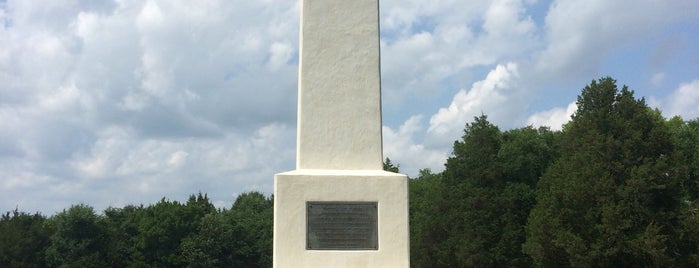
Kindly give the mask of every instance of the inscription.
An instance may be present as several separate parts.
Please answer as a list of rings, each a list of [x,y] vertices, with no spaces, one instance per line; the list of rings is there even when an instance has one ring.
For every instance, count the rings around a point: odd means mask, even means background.
[[[312,250],[378,250],[378,235],[377,202],[307,202],[307,249]]]

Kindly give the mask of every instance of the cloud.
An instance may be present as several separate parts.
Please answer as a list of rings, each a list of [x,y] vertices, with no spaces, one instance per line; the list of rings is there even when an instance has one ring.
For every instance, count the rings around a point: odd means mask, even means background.
[[[262,127],[250,135],[231,133],[222,138],[150,139],[140,139],[136,133],[120,127],[111,127],[100,132],[97,139],[87,152],[75,152],[72,157],[55,166],[34,167],[35,172],[27,172],[27,167],[40,163],[18,159],[2,165],[2,186],[6,193],[3,197],[3,206],[19,205],[21,210],[38,209],[50,212],[58,211],[71,203],[89,200],[89,204],[101,208],[131,204],[155,202],[161,197],[184,199],[187,195],[201,191],[224,203],[231,204],[234,193],[247,190],[255,190],[271,193],[271,184],[259,179],[264,178],[271,180],[271,174],[282,171],[280,168],[292,169],[294,165],[294,129],[282,124],[273,124]],[[67,203],[41,203],[43,199],[55,200],[68,199]],[[48,169],[57,167],[65,169],[64,174],[52,172]],[[42,197],[34,201],[26,200],[25,196]]]
[[[268,68],[272,71],[277,71],[282,67],[286,66],[291,59],[293,53],[294,47],[287,43],[274,42],[269,49],[269,55]]]
[[[651,77],[650,81],[654,86],[658,86],[662,83],[666,76],[667,75],[663,72],[658,72],[660,73],[656,73]]]
[[[246,190],[260,190],[271,193],[271,174],[293,168],[296,85],[296,65],[293,59],[298,41],[298,2],[283,1],[272,4],[256,1],[126,1],[53,1],[49,2],[9,1],[0,6],[0,99],[0,182],[4,194],[0,199],[0,210],[11,210],[18,204],[21,210],[53,212],[82,201],[102,209],[109,205],[156,201],[161,197],[182,198],[199,190],[231,203],[234,194]]]
[[[164,196],[179,200],[198,190],[205,192],[219,205],[229,203],[239,193],[253,189],[271,192],[272,174],[294,168],[294,160],[299,1],[185,0],[52,1],[0,0],[0,190],[0,210],[56,211],[81,201],[102,208],[108,205],[155,202]],[[413,176],[420,167],[440,171],[453,142],[462,135],[464,125],[482,113],[502,129],[520,127],[523,123],[561,125],[572,106],[542,111],[541,107],[565,106],[572,96],[560,87],[596,78],[598,70],[620,71],[632,77],[659,74],[639,79],[661,85],[689,80],[668,96],[661,92],[650,98],[667,112],[696,117],[696,78],[690,60],[696,36],[688,31],[695,24],[699,6],[695,0],[677,0],[671,5],[654,0],[626,1],[593,0],[582,3],[564,0],[543,3],[527,0],[465,1],[457,0],[381,0],[381,35],[385,154]],[[627,66],[626,57],[635,57],[650,66]]]
[[[652,105],[658,106],[666,117],[680,116],[685,119],[688,120],[694,119],[699,117],[699,80],[695,80],[680,84],[678,88],[668,95],[662,98],[651,97],[649,103]]]
[[[425,129],[422,123],[423,117],[419,115],[411,117],[407,120],[396,130],[386,126],[383,127],[383,132],[384,146],[383,150],[384,156],[390,158],[392,162],[400,165],[400,172],[408,175],[412,177],[417,177],[419,169],[429,168],[434,172],[442,171],[448,155],[446,151],[426,147],[418,137],[421,133],[424,133]]]
[[[582,1],[557,0],[552,3],[546,16],[545,23],[546,48],[538,54],[536,67],[540,72],[548,74],[550,78],[559,79],[580,76],[592,77],[598,72],[603,59],[615,50],[630,42],[637,40],[673,23],[695,15],[699,8],[693,0],[679,0],[670,5],[664,2],[652,0],[630,1],[608,1],[602,0]]]
[[[544,126],[549,127],[553,130],[561,130],[563,125],[570,121],[573,114],[577,110],[577,106],[575,102],[571,102],[566,108],[559,107],[551,109],[546,111],[538,112],[530,116],[527,120],[527,124],[537,127]]]
[[[391,104],[401,103],[404,99],[408,102],[447,90],[449,86],[459,86],[463,83],[471,83],[471,68],[478,66],[490,66],[505,58],[533,49],[539,45],[539,39],[537,29],[533,21],[526,13],[526,2],[517,0],[479,1],[453,1],[445,0],[438,3],[419,1],[382,2],[382,68],[384,93]],[[449,80],[454,80],[457,85],[444,84]]]
[[[477,82],[468,90],[460,90],[454,97],[450,105],[445,108],[440,108],[438,112],[431,117],[429,123],[428,134],[428,142],[445,146],[451,145],[455,139],[461,136],[464,127],[466,123],[471,121],[473,117],[482,114],[488,115],[490,121],[499,124],[508,121],[508,117],[513,116],[522,108],[512,104],[518,94],[517,90],[518,72],[518,66],[514,63],[509,63],[505,64],[500,64],[490,71],[485,79]]]
[[[430,117],[428,127],[422,125],[423,115],[413,115],[395,130],[389,127],[383,127],[384,143],[384,155],[391,158],[393,162],[401,164],[401,171],[413,176],[417,174],[419,169],[428,168],[435,172],[441,172],[444,168],[444,163],[452,149],[453,142],[462,136],[465,124],[472,121],[474,117],[485,114],[491,122],[502,127],[515,127],[512,122],[518,122],[518,119],[525,120],[521,116],[526,109],[527,100],[522,97],[527,89],[520,84],[521,80],[518,64],[511,62],[495,66],[483,80],[475,82],[468,90],[464,89],[460,90],[456,93],[447,107],[441,108]]]

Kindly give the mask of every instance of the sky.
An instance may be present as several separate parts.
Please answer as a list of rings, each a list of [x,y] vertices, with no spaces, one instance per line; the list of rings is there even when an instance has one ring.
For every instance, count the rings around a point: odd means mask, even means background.
[[[190,194],[206,193],[217,207],[230,207],[238,195],[252,190],[272,194],[274,174],[295,169],[299,0],[0,0],[0,212],[15,210],[51,215],[78,203],[91,205],[99,212],[108,207],[156,203],[163,198],[185,201]],[[384,155],[399,165],[402,172],[414,177],[424,168],[442,172],[454,141],[460,138],[467,123],[483,113],[502,130],[533,125],[560,129],[576,109],[575,101],[582,88],[594,79],[611,75],[619,85],[626,85],[667,117],[678,115],[687,120],[699,117],[699,0],[503,0],[481,1],[447,0],[380,0],[382,94]]]

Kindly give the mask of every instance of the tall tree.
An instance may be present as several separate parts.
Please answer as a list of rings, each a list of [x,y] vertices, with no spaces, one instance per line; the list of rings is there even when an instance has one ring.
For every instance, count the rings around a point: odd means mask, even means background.
[[[539,182],[538,202],[531,212],[527,226],[528,237],[523,249],[541,266],[642,266],[650,264],[662,266],[671,266],[674,256],[666,249],[670,248],[668,237],[674,225],[678,203],[676,183],[670,176],[669,156],[672,151],[670,132],[659,115],[648,108],[643,99],[635,99],[632,92],[625,86],[619,91],[616,85],[616,81],[610,78],[602,78],[585,87],[577,101],[578,109],[564,129],[561,157],[552,165]]]
[[[112,207],[108,208],[104,211],[104,221],[108,235],[107,244],[107,256],[106,260],[109,266],[114,267],[141,266],[145,266],[144,257],[137,247],[137,239],[139,232],[139,226],[144,210],[143,205],[137,206],[129,205],[122,208],[116,208]]]
[[[53,230],[46,224],[46,218],[39,213],[31,214],[16,210],[3,214],[0,218],[0,267],[45,267],[45,259],[44,254],[46,249],[50,244],[49,238]]]
[[[51,242],[50,246],[46,249],[46,258],[47,264],[51,267],[106,267],[105,261],[106,249],[105,243],[107,238],[104,226],[101,221],[100,217],[94,212],[93,208],[87,205],[80,204],[72,206],[67,210],[65,210],[50,218],[49,223],[55,231],[50,238]]]
[[[681,188],[680,228],[675,228],[672,239],[675,243],[674,248],[668,249],[680,256],[687,256],[687,258],[682,260],[680,264],[686,266],[699,266],[699,118],[686,122],[679,117],[675,117],[667,121],[673,135],[674,152],[671,157],[672,167],[672,176],[677,177]]]
[[[383,165],[383,170],[387,171],[392,172],[398,173],[400,165],[398,164],[396,164],[394,165],[391,160],[387,157],[384,162]]]
[[[467,124],[462,140],[455,142],[452,156],[447,159],[446,168],[441,178],[424,175],[431,180],[418,180],[410,186],[438,188],[437,194],[421,189],[423,193],[411,191],[411,198],[420,197],[420,194],[430,193],[430,200],[434,205],[415,204],[411,205],[411,225],[421,228],[412,232],[417,235],[414,242],[419,250],[415,259],[417,267],[437,266],[442,267],[504,266],[515,267],[529,266],[530,258],[521,252],[521,245],[525,239],[524,227],[529,211],[535,202],[534,188],[540,176],[556,156],[555,134],[546,128],[536,129],[529,127],[502,132],[483,115],[475,118],[473,122]],[[438,179],[439,183],[431,182]]]
[[[477,266],[491,266],[496,264],[496,258],[489,249],[495,248],[494,242],[497,231],[496,211],[497,207],[492,200],[493,196],[497,195],[497,188],[503,185],[501,170],[497,166],[497,156],[500,145],[501,131],[488,121],[486,115],[474,118],[474,122],[467,124],[462,139],[454,143],[452,156],[447,159],[441,192],[443,197],[438,205],[439,209],[436,213],[440,219],[430,235],[439,240],[438,247],[435,252],[437,264],[442,267]]]
[[[180,245],[186,261],[186,265],[190,267],[271,267],[273,210],[273,200],[258,192],[242,193],[237,199],[230,210],[225,210],[206,215],[201,221],[198,231],[187,237]]]
[[[466,124],[462,140],[454,142],[452,156],[447,159],[444,172],[445,178],[445,183],[450,186],[457,186],[467,182],[482,186],[500,185],[502,182],[502,177],[499,168],[495,165],[501,144],[501,133],[498,127],[489,122],[486,115],[482,115],[479,117],[475,117],[474,122]]]
[[[186,237],[198,230],[201,220],[205,215],[215,212],[215,209],[206,196],[199,195],[197,196],[191,195],[186,204],[182,204],[176,201],[169,201],[164,198],[154,205],[146,207],[139,221],[138,230],[138,234],[135,239],[137,248],[139,252],[140,260],[151,266],[171,267],[182,266],[186,263],[184,255],[181,251],[182,247],[180,245]]]
[[[670,128],[672,133],[674,149],[671,162],[675,163],[673,172],[678,176],[682,178],[681,182],[683,191],[683,198],[687,201],[693,202],[699,199],[699,119],[695,119],[690,121],[685,121],[680,117],[677,116],[667,121],[667,124]]]
[[[238,267],[272,267],[272,244],[273,222],[273,199],[265,197],[262,193],[254,192],[241,194],[235,201],[230,212],[234,223],[234,230],[237,235],[235,249],[233,253],[235,262],[233,266]]]
[[[559,155],[559,150],[560,132],[554,132],[546,127],[534,128],[529,126],[523,128],[508,130],[502,134],[502,144],[498,152],[497,158],[499,166],[502,171],[503,180],[512,183],[522,183],[533,188],[535,187],[540,177],[550,165]]]
[[[197,232],[191,234],[182,241],[180,247],[188,267],[232,267],[235,261],[233,255],[239,234],[237,234],[234,226],[235,224],[231,218],[229,210],[223,210],[218,213],[209,214],[203,217]]]
[[[409,205],[410,251],[411,265],[414,267],[425,267],[438,262],[434,253],[439,247],[441,242],[439,237],[435,236],[435,229],[442,225],[438,216],[439,206],[441,202],[441,182],[442,184],[441,174],[434,174],[428,169],[419,170],[419,177],[409,180]]]

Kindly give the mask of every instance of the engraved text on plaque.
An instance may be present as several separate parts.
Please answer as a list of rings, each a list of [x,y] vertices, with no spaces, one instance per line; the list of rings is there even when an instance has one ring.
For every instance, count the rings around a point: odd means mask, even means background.
[[[307,202],[307,250],[378,250],[378,227],[377,202]]]

